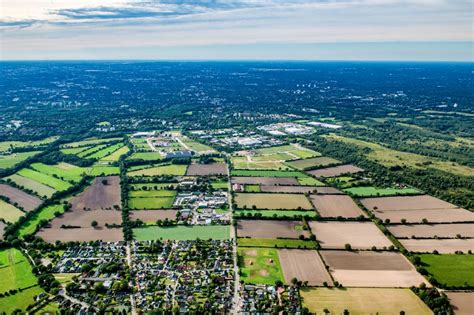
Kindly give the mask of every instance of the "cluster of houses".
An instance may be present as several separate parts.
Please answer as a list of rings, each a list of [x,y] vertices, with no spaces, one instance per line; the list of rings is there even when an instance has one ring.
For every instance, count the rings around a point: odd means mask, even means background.
[[[279,145],[283,143],[282,141],[247,130],[239,130],[228,128],[229,129],[212,130],[204,132],[198,131],[191,132],[208,143],[229,148],[243,148],[248,149],[253,148],[274,146]]]
[[[173,207],[177,207],[181,208],[180,215],[183,220],[188,220],[189,223],[201,225],[218,224],[226,224],[230,222],[230,217],[228,213],[219,213],[218,210],[228,204],[228,193],[223,191],[203,192],[193,191],[195,192],[180,192],[176,197],[174,201]]]
[[[152,310],[175,311],[182,313],[196,312],[209,313],[216,312],[227,313],[232,307],[234,276],[232,248],[232,241],[197,241],[167,241],[158,245],[154,242],[135,242],[132,246],[132,273],[136,286],[134,297],[137,309],[145,313]]]
[[[287,122],[285,123],[277,123],[258,127],[259,130],[262,130],[274,136],[281,136],[292,135],[294,136],[311,134],[316,131],[311,127],[296,123]]]
[[[238,307],[240,313],[251,314],[269,314],[273,313],[288,314],[301,314],[301,309],[298,288],[293,286],[278,287],[261,284],[260,285],[246,284],[240,286],[240,299]],[[275,306],[279,306],[279,310],[275,310]]]

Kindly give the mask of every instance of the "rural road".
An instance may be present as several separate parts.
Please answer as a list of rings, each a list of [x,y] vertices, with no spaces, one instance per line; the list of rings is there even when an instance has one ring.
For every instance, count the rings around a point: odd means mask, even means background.
[[[132,268],[131,250],[130,246],[130,242],[127,242],[126,249],[126,255],[127,263],[130,269]],[[135,300],[133,296],[133,293],[130,294],[131,311],[132,315],[137,315],[136,308]]]

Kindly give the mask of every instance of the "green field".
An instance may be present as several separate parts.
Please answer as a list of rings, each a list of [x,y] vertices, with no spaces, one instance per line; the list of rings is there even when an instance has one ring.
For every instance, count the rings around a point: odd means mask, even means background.
[[[235,196],[234,201],[237,205],[238,209],[266,209],[299,210],[314,210],[313,206],[306,196],[302,194],[293,194],[263,193],[237,193]]]
[[[51,176],[55,175],[58,177],[67,181],[79,182],[82,178],[82,174],[87,173],[87,169],[75,166],[71,164],[61,162],[56,165],[48,165],[40,163],[35,163],[30,166],[37,171]]]
[[[265,156],[266,160],[262,160],[263,157],[252,157],[251,161],[248,160],[246,156],[235,156],[231,158],[231,161],[234,169],[261,170],[284,170],[291,169],[285,165],[273,156]],[[286,156],[286,158],[291,158],[291,156]],[[272,160],[273,157],[276,160]]]
[[[158,209],[171,208],[173,204],[174,198],[175,197],[151,197],[147,198],[145,197],[142,197],[138,198],[130,198],[129,201],[129,207],[132,209],[148,209],[146,210],[154,209]]]
[[[129,150],[128,146],[123,146],[111,154],[106,156],[101,159],[101,161],[109,161],[111,162],[118,161],[121,156],[129,152]]]
[[[307,176],[309,177],[301,177],[297,179],[299,184],[299,185],[306,186],[326,186],[324,183],[312,177],[311,177]]]
[[[0,219],[4,219],[7,222],[12,222],[12,223],[17,221],[19,217],[23,216],[24,214],[23,212],[14,206],[0,199]]]
[[[46,138],[42,140],[34,141],[8,141],[0,142],[0,152],[10,151],[11,148],[21,148],[34,147],[46,145],[51,143],[59,138],[58,136],[51,136],[53,137]]]
[[[24,152],[16,153],[5,155],[0,155],[0,169],[6,169],[12,167],[33,156],[41,152],[42,151],[31,151],[29,152]]]
[[[115,166],[111,166],[105,165],[95,164],[97,165],[93,165],[89,172],[89,175],[94,176],[99,176],[103,175],[105,176],[116,175],[120,174],[120,168]]]
[[[57,212],[64,213],[64,204],[58,205],[52,205],[45,207],[38,211],[24,223],[23,223],[18,231],[19,237],[23,237],[27,235],[31,234],[35,232],[37,226],[41,220],[45,220],[49,221],[55,217],[54,213]]]
[[[239,247],[269,247],[273,248],[277,247],[282,248],[300,248],[315,249],[317,246],[316,242],[310,241],[299,240],[291,239],[268,239],[246,238],[238,238],[237,243]]]
[[[298,171],[291,171],[269,170],[232,170],[231,172],[231,176],[240,176],[261,177],[296,177],[298,178],[303,177],[307,177],[309,176],[305,174]]]
[[[185,175],[187,169],[187,165],[170,164],[170,165],[157,166],[140,170],[132,171],[127,173],[128,176],[152,176],[173,175],[181,175],[179,176]]]
[[[70,183],[46,174],[27,168],[24,168],[17,172],[18,176],[19,175],[33,180],[50,187],[58,191],[62,191],[67,189],[71,187],[72,186]]]
[[[68,148],[60,149],[60,152],[67,155],[77,155],[82,152],[91,148],[90,146],[84,146],[86,147],[82,147]]]
[[[280,264],[278,253],[276,249],[270,248],[257,248],[251,247],[247,248],[243,247],[238,247],[238,262],[240,269],[241,278],[245,283],[262,284],[274,285],[277,280],[284,282],[284,279]]]
[[[105,144],[101,144],[93,146],[92,146],[87,149],[82,151],[75,155],[81,158],[88,158],[89,155],[94,153],[107,147],[107,145]]]
[[[17,184],[17,185],[22,186],[35,192],[38,196],[43,197],[51,197],[56,191],[55,189],[28,178],[14,174],[6,178],[11,180]]]
[[[135,190],[150,190],[169,189],[173,189],[177,187],[179,185],[176,183],[141,183],[139,184],[131,184],[130,187],[132,191]]]
[[[250,185],[245,185],[244,187],[244,191],[247,192],[261,192],[260,185],[254,185],[248,184]]]
[[[35,296],[45,292],[37,285],[35,285],[13,295],[7,296],[0,299],[1,310],[7,314],[12,314],[15,310],[19,309],[26,312],[26,309],[29,305],[34,303]]]
[[[313,158],[298,160],[286,162],[286,164],[292,167],[297,169],[302,170],[325,166],[338,164],[342,162],[335,159],[328,157],[315,157],[317,158]]]
[[[314,157],[321,156],[321,154],[312,150],[308,149],[300,148],[296,146],[288,145],[279,146],[259,149],[256,150],[256,154],[263,155],[281,154],[284,153],[291,158],[283,158],[279,160],[295,159],[299,158],[302,159]]]
[[[71,148],[87,146],[96,145],[101,143],[105,143],[109,142],[122,140],[122,138],[107,138],[103,139],[89,139],[81,141],[65,144],[60,147],[65,148]]]
[[[32,269],[26,257],[16,248],[12,248],[8,249],[4,249],[0,250],[0,280],[0,292],[5,292],[13,289],[26,288],[37,284],[37,278],[32,274]]]
[[[130,191],[129,196],[129,197],[142,198],[164,197],[175,197],[177,192],[173,190],[168,190],[162,189],[160,190],[138,190]]]
[[[175,240],[193,240],[198,238],[203,239],[207,239],[222,240],[230,238],[230,226],[226,225],[225,226],[221,225],[201,226],[196,225],[194,226],[185,226],[165,227],[151,226],[143,228],[139,228],[133,229],[134,238],[137,240],[157,240],[161,238]]]
[[[256,214],[261,215],[262,218],[269,218],[286,217],[303,216],[316,217],[317,213],[314,211],[310,211],[302,210],[304,211],[294,210],[237,210],[234,212],[236,215],[241,214],[247,214],[245,215],[252,214],[253,216]]]
[[[123,143],[117,143],[102,149],[92,154],[87,156],[86,158],[91,159],[101,159],[112,154],[113,153],[123,147]]]
[[[437,255],[433,254],[422,254],[418,255],[421,259],[423,266],[438,282],[446,285],[447,286],[464,286],[466,282],[470,286],[474,286],[474,255],[470,254],[466,255],[448,254]]]
[[[212,188],[218,190],[227,190],[229,185],[227,181],[212,181],[211,184]]]
[[[352,196],[357,197],[369,197],[388,196],[411,195],[420,194],[422,191],[412,188],[403,188],[405,189],[397,188],[387,188],[365,187],[354,187],[352,188],[344,189],[344,193],[345,192]]]
[[[144,160],[148,161],[161,160],[163,159],[163,156],[158,152],[138,152],[134,153],[126,159],[135,160]]]

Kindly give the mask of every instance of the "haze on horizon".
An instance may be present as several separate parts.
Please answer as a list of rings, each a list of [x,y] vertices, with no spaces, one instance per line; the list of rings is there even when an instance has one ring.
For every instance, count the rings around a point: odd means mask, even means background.
[[[473,2],[468,0],[322,0],[318,1],[298,0],[113,0],[106,1],[79,0],[3,0],[0,8],[1,60],[106,59],[154,59],[219,60],[242,59],[333,60],[368,60],[473,61],[472,21],[473,15]]]

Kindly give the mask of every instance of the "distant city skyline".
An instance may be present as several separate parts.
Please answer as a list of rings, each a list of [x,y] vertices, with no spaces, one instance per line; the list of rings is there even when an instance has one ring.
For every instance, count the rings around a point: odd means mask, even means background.
[[[0,12],[1,49],[0,56],[1,60],[43,60],[122,59],[179,60],[366,60],[427,61],[473,61],[473,44],[472,29],[473,7],[472,1],[424,0],[326,0],[318,1],[296,0],[193,0],[189,1],[155,0],[117,0],[103,1],[81,0],[3,0]]]

